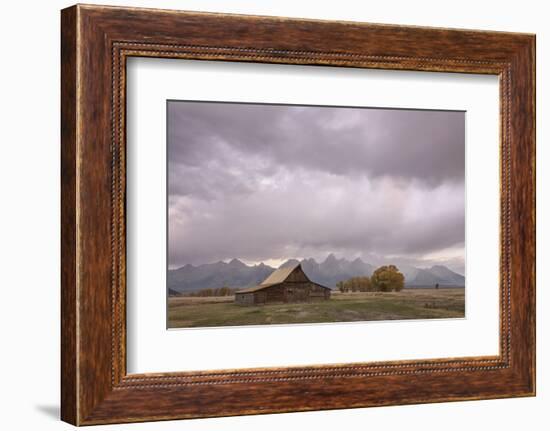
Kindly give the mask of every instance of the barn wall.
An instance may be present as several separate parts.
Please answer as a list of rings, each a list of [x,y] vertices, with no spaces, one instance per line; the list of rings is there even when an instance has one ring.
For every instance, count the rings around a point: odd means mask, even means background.
[[[323,287],[314,283],[311,283],[310,293],[309,294],[312,299],[329,299],[330,297],[330,289],[323,288]]]
[[[264,289],[269,292],[267,296],[267,302],[299,302],[320,299],[330,299],[330,290],[309,281],[305,282],[286,282],[279,285]]]
[[[296,282],[311,283],[302,269],[303,268],[299,267],[295,269],[295,270],[291,272],[287,278],[286,277],[285,283],[292,283]]]
[[[262,290],[264,291],[266,295],[265,302],[286,302],[285,299],[285,283],[282,283],[284,284],[269,287]]]
[[[239,293],[235,295],[235,301],[240,304],[249,305],[253,304],[254,302],[254,294],[252,293]]]
[[[285,283],[286,293],[286,298],[288,302],[295,302],[308,301],[310,294],[311,283],[307,282],[302,283],[300,282],[293,283]]]

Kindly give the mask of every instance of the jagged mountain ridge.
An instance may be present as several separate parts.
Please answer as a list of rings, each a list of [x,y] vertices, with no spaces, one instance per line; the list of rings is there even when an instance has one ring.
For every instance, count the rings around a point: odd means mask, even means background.
[[[172,270],[168,270],[167,279],[168,289],[182,293],[196,291],[209,288],[217,288],[225,286],[236,288],[253,286],[258,284],[274,271],[274,268],[262,263],[258,265],[248,266],[236,258],[227,263],[219,262],[195,266],[189,264],[177,269]]]
[[[247,265],[238,259],[234,259],[229,262],[219,262],[195,266],[189,264],[177,269],[169,270],[167,275],[168,287],[171,294],[180,293],[187,293],[209,288],[217,288],[225,286],[233,288],[242,288],[257,285],[276,269],[262,263],[251,266]],[[283,263],[281,267],[292,265],[300,262],[305,272],[311,280],[334,289],[338,281],[345,280],[355,276],[370,276],[376,267],[358,258],[352,261],[345,259],[338,259],[331,253],[324,261],[319,263],[312,258],[299,260],[291,259]],[[437,282],[441,287],[450,286],[465,286],[465,277],[442,265],[436,265],[429,268],[417,268],[405,265],[399,268],[404,275],[406,287],[434,286]]]

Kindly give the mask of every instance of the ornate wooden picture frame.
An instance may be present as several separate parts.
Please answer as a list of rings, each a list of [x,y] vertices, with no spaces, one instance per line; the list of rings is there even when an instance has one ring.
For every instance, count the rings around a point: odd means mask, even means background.
[[[61,44],[62,200],[62,311],[61,416],[64,421],[78,425],[330,409],[525,396],[535,395],[535,35],[339,22],[79,5],[62,10]],[[128,374],[126,370],[126,262],[125,258],[126,128],[126,60],[132,56],[303,65],[325,65],[358,68],[491,74],[500,77],[501,218],[500,225],[500,355],[494,356],[274,368],[144,374]]]

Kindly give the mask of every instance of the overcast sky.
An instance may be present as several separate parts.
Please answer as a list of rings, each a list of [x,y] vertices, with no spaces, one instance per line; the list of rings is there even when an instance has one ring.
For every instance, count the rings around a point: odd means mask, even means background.
[[[236,257],[248,263],[266,262],[274,265],[289,258],[314,258],[320,262],[330,253],[349,259],[360,257],[370,263],[395,262],[427,267],[437,263],[464,274],[465,206],[464,174],[465,170],[465,112],[292,106],[170,101],[168,105],[168,167],[169,267],[209,263]]]

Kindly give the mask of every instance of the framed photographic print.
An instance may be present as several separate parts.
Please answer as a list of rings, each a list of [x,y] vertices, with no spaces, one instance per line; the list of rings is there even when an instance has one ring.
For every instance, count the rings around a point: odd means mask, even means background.
[[[62,10],[62,420],[81,425],[527,396],[535,395],[535,36],[522,34],[79,5]]]

